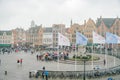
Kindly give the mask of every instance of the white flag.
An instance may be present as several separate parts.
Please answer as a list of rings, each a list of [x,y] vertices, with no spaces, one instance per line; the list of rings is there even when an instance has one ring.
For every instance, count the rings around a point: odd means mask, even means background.
[[[60,33],[58,33],[58,45],[63,46],[70,46],[70,42],[69,39]]]
[[[105,38],[98,34],[93,31],[93,43],[104,44],[105,42]]]
[[[115,34],[115,36],[116,36],[118,41],[117,42],[119,45],[120,41],[120,37],[119,36]]]
[[[120,43],[120,37],[118,35],[118,43]]]

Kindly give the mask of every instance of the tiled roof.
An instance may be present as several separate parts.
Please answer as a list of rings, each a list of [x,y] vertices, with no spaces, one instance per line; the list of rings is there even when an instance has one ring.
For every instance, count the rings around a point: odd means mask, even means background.
[[[6,33],[6,35],[12,35],[12,31],[0,31],[0,35],[4,35],[2,34]]]
[[[33,27],[29,28],[29,31],[32,31],[34,33],[38,33],[40,28],[42,27],[40,26],[35,26],[37,27]]]
[[[46,27],[45,29],[44,27],[44,32],[52,32],[52,27]]]
[[[96,24],[97,27],[100,26],[101,22],[103,21],[106,26],[106,27],[110,28],[113,24],[115,22],[116,18],[98,18]]]

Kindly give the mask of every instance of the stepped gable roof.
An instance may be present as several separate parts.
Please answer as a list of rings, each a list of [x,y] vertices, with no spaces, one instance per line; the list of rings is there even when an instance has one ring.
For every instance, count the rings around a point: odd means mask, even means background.
[[[99,27],[102,21],[103,21],[107,28],[110,28],[113,24],[115,22],[116,18],[98,18],[96,24],[97,27]]]

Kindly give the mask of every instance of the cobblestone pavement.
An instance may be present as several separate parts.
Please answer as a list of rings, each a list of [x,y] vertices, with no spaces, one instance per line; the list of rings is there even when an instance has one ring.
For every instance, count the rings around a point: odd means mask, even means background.
[[[0,55],[1,62],[0,67],[0,80],[36,80],[38,79],[29,78],[29,71],[34,70],[41,70],[43,66],[45,66],[47,70],[54,70],[52,71],[58,70],[65,71],[63,70],[68,71],[74,71],[75,69],[75,65],[71,64],[67,64],[55,62],[53,61],[47,62],[41,61],[37,61],[36,56],[36,54],[27,53],[23,52],[17,52],[19,53],[3,54],[5,55],[1,54]],[[114,61],[112,60],[115,59],[116,63],[114,64],[118,65],[120,64],[120,60],[112,57],[113,56],[107,56],[107,63],[107,68],[111,67],[114,67],[113,63],[110,63]],[[98,63],[93,66],[99,65],[101,69],[102,69],[106,68],[106,66],[103,65],[103,62],[102,62],[105,56],[103,55],[93,54],[100,57],[100,59]],[[76,68],[77,71],[83,71],[83,65],[77,65]],[[22,65],[17,63],[17,60],[22,58],[23,59],[23,63]],[[92,69],[91,65],[86,65],[86,70],[90,70]],[[99,79],[102,80],[106,80],[106,78],[101,79],[103,78]],[[7,75],[5,75],[5,71],[7,71]],[[100,80],[98,79],[91,79],[94,80]],[[56,79],[54,80],[58,80],[60,79]],[[89,80],[88,78],[87,80]]]

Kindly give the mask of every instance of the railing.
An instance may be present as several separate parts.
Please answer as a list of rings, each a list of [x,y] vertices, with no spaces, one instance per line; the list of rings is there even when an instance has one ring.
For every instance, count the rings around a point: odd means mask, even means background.
[[[120,65],[118,66],[106,69],[94,70],[87,71],[85,72],[86,78],[98,78],[106,76],[111,76],[120,74]],[[48,77],[51,78],[60,78],[60,79],[64,78],[65,80],[65,78],[76,79],[83,78],[84,72],[82,71],[48,71],[49,73]],[[37,70],[36,74],[35,72],[31,72],[31,74],[29,74],[29,77],[37,77],[35,78],[43,76],[42,75],[42,70]]]
[[[85,72],[86,78],[90,78],[88,79],[95,78],[101,78],[107,76],[120,75],[120,65],[106,69],[93,70],[87,71]],[[53,78],[53,79],[57,78],[64,79],[68,78],[69,79],[76,79],[83,78],[84,72],[82,71],[48,71],[49,73],[48,78]],[[34,71],[29,73],[29,77],[36,77],[37,78],[37,77],[41,77],[42,75],[42,70],[37,70],[37,76],[36,76],[36,72],[35,74]],[[110,50],[107,55],[111,55],[115,57],[120,59],[120,54],[118,55],[112,55]],[[99,52],[95,51],[95,53],[99,54]],[[104,52],[101,54],[105,54],[105,51],[101,51]]]

